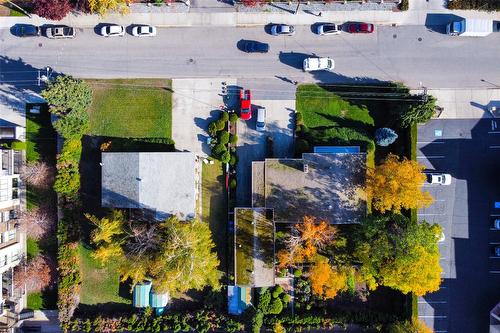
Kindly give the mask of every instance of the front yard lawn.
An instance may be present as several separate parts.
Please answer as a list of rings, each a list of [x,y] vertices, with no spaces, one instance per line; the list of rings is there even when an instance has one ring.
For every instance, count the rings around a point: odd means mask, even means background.
[[[79,303],[87,305],[92,305],[104,303],[114,303],[131,304],[131,300],[124,297],[128,290],[120,289],[120,277],[113,264],[110,263],[103,267],[94,259],[91,256],[92,250],[88,248],[84,245],[80,243],[80,266],[82,278],[82,282],[80,295],[81,299]]]
[[[89,134],[93,135],[102,136],[132,138],[171,138],[172,108],[172,92],[166,87],[171,87],[171,81],[159,79],[117,79],[113,80],[87,80],[93,91],[93,102],[89,109],[90,121],[90,127]]]
[[[220,269],[223,273],[227,273],[228,261],[228,237],[227,226],[227,204],[223,171],[221,162],[216,161],[213,165],[207,164],[203,164],[202,171],[202,221],[209,223],[219,260],[220,260]]]

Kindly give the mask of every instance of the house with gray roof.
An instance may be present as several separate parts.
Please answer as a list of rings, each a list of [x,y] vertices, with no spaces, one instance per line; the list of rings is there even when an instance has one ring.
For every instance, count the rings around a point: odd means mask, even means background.
[[[101,203],[103,207],[139,209],[146,210],[153,212],[156,219],[161,220],[171,215],[176,215],[182,220],[188,220],[197,216],[197,209],[200,193],[201,167],[195,154],[191,152],[102,152],[102,176]]]

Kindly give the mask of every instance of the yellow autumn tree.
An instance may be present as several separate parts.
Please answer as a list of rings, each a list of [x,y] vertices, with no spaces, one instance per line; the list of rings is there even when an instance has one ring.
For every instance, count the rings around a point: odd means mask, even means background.
[[[426,168],[423,165],[405,158],[399,159],[397,155],[389,154],[385,161],[374,168],[367,169],[366,188],[366,193],[368,197],[372,202],[373,208],[383,213],[387,211],[399,212],[403,209],[423,208],[428,206],[434,201],[429,192],[423,192],[421,188],[426,179],[426,175],[422,171]]]
[[[309,273],[309,279],[311,283],[311,289],[313,294],[325,299],[334,298],[338,292],[347,289],[347,275],[343,272],[332,268],[326,260],[318,260],[311,269]]]
[[[125,14],[129,12],[128,4],[128,0],[88,0],[89,9],[92,13],[96,13],[102,16],[106,15],[108,11],[112,10],[120,13]]]

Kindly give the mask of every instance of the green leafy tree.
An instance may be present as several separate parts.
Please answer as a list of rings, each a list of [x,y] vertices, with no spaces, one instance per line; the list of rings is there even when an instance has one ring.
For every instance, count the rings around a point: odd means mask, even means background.
[[[123,281],[130,279],[135,283],[139,282],[146,278],[152,278],[158,291],[163,292],[168,291],[173,296],[191,289],[201,290],[206,286],[219,287],[219,273],[217,269],[219,264],[208,225],[197,220],[186,222],[179,221],[177,217],[171,217],[162,222],[148,222],[125,221],[122,214],[115,213],[108,217],[100,219],[90,215],[86,217],[97,227],[92,234],[92,241],[97,247],[93,256],[103,264],[109,261],[116,262]]]
[[[441,268],[439,264],[440,255],[437,242],[441,233],[441,227],[436,224],[431,225],[425,221],[419,222],[413,222],[409,219],[401,215],[390,215],[368,218],[362,223],[355,238],[355,247],[354,256],[361,264],[361,272],[370,288],[374,289],[380,284],[406,293],[412,292],[419,296],[438,290],[441,280]]]
[[[49,82],[47,88],[43,90],[41,94],[50,106],[50,112],[60,116],[66,115],[73,111],[85,111],[92,102],[92,91],[89,85],[85,81],[68,76],[60,75],[62,76],[57,76],[55,80]]]
[[[436,99],[432,96],[428,96],[426,103],[415,104],[403,110],[400,114],[400,124],[402,128],[410,127],[414,123],[424,123],[430,120],[434,114],[436,106]]]

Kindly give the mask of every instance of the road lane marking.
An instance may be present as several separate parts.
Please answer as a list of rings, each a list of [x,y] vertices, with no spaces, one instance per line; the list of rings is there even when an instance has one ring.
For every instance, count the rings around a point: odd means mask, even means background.
[[[496,256],[491,256],[488,258],[493,259],[500,259],[500,257]]]
[[[417,156],[417,159],[425,159],[440,158],[445,158],[445,156],[441,155],[432,155],[428,156]]]
[[[500,243],[500,242],[489,242],[490,245],[499,245]]]
[[[488,147],[491,149],[500,149],[500,145],[492,145]]]
[[[418,301],[418,304],[445,304],[448,302],[446,301]]]
[[[500,274],[500,271],[489,271],[489,273],[496,274]]]
[[[488,131],[488,134],[500,134],[500,131]]]
[[[429,318],[442,319],[446,319],[447,317],[448,316],[440,315],[420,315],[417,317],[422,318]]]

